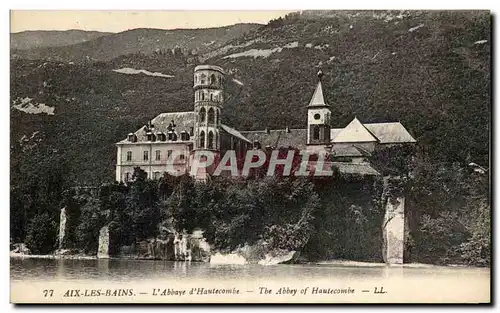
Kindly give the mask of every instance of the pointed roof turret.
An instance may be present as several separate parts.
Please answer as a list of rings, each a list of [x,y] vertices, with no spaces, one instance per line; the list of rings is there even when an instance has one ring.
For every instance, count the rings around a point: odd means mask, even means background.
[[[329,106],[325,103],[323,93],[321,80],[324,74],[323,73],[321,69],[320,69],[317,74],[317,75],[319,79],[317,86],[309,104],[308,107],[320,107],[322,106],[327,107]]]

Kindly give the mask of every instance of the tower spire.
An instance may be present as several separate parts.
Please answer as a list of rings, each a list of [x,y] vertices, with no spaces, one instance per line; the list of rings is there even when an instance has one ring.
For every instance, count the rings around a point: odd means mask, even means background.
[[[330,145],[330,120],[331,112],[324,99],[322,84],[323,71],[322,71],[321,67],[317,73],[318,81],[316,88],[308,106],[307,107],[308,128],[307,139],[308,150],[313,151],[324,151],[325,148]]]
[[[321,81],[324,74],[322,70],[320,69],[317,74],[319,80],[317,86],[309,104],[308,107],[315,106],[313,107],[320,106],[329,106],[325,103],[324,99],[322,87],[322,83]]]

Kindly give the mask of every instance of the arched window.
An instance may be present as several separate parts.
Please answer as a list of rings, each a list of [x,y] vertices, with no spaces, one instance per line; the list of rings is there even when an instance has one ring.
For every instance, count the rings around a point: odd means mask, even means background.
[[[205,94],[202,90],[201,95],[201,100],[205,100]]]
[[[206,111],[205,108],[202,107],[199,112],[199,122],[205,122]]]
[[[201,78],[201,84],[205,84],[206,82],[206,75],[204,74],[202,74],[200,80]]]
[[[210,94],[210,101],[213,101],[214,99],[213,94]]]
[[[202,131],[200,133],[200,148],[204,148],[205,146],[205,133],[206,132]]]
[[[214,149],[214,135],[212,131],[210,131],[208,135],[208,149]]]
[[[315,140],[319,140],[319,128],[318,126],[314,126],[313,129],[313,139]]]
[[[210,84],[215,84],[216,82],[216,78],[214,74],[213,73],[210,77]]]
[[[213,108],[209,108],[208,112],[208,116],[207,119],[208,123],[214,123],[214,112]]]

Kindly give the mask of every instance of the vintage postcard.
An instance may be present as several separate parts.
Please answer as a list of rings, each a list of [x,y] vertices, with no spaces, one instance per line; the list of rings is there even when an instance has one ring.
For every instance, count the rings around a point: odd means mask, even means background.
[[[379,10],[221,11],[16,11],[11,11],[10,64],[10,301],[17,304],[28,303],[491,303],[491,273],[490,139],[491,123],[491,13],[487,11]]]

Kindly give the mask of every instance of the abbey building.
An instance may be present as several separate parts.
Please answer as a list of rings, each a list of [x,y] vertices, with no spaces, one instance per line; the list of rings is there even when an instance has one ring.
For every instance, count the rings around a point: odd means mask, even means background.
[[[210,65],[199,65],[194,70],[194,111],[162,113],[138,130],[128,134],[126,138],[117,143],[116,180],[126,182],[131,179],[135,166],[143,169],[151,179],[158,179],[166,172],[167,160],[175,152],[174,165],[177,170],[189,172],[193,159],[193,152],[197,150],[213,151],[222,155],[228,150],[234,150],[238,156],[242,156],[250,149],[281,148],[295,148],[315,153],[324,151],[333,156],[335,165],[341,172],[366,175],[378,175],[377,171],[371,167],[368,158],[375,149],[385,146],[406,143],[416,143],[415,139],[411,136],[401,123],[363,123],[355,118],[344,128],[331,128],[331,114],[329,105],[325,102],[321,80],[323,72],[318,73],[319,80],[307,108],[307,129],[294,129],[242,131],[221,123],[221,117],[223,113],[225,73],[221,67]]]

